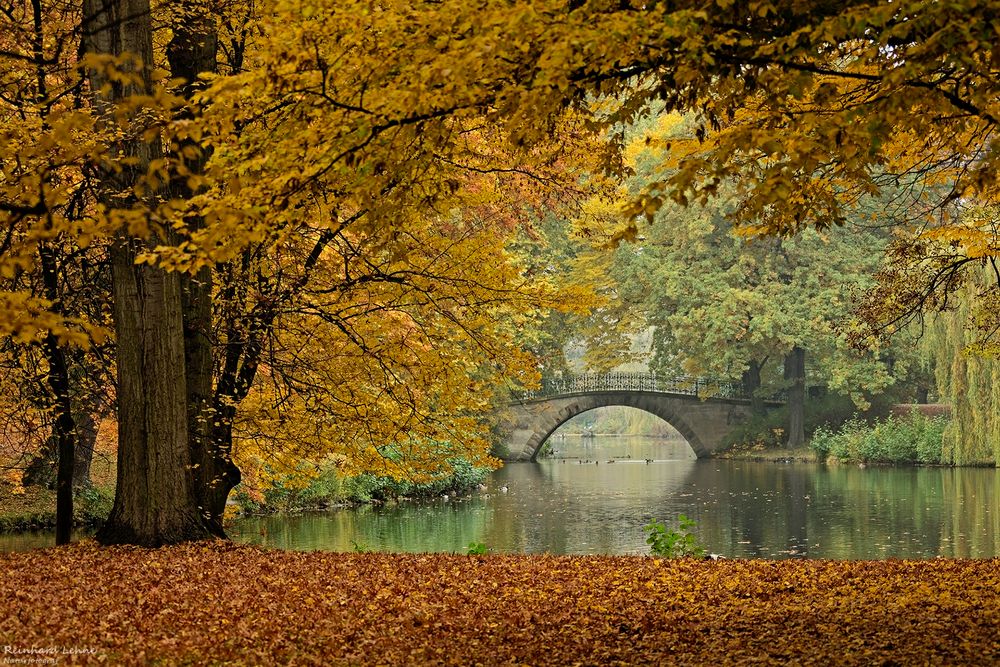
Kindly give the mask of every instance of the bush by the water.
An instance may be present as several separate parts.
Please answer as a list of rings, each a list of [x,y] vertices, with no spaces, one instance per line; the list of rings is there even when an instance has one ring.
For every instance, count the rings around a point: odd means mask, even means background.
[[[50,528],[55,526],[55,513],[56,495],[55,491],[42,487],[34,486],[15,488],[0,482],[0,533]],[[113,488],[87,486],[74,493],[74,526],[97,526],[104,522],[110,512],[114,495]]]
[[[738,449],[748,447],[783,448],[786,439],[785,432],[789,420],[787,406],[768,409],[767,414],[755,416],[732,430],[727,437],[727,444]],[[804,411],[804,427],[807,434],[812,433],[822,426],[836,428],[847,422],[857,414],[857,407],[849,397],[833,393],[826,393],[806,400]],[[890,403],[884,396],[872,401],[864,416],[870,419],[888,415]]]
[[[883,420],[870,424],[857,420],[848,421],[836,431],[822,426],[814,431],[810,444],[821,460],[831,458],[839,460],[872,463],[912,463],[937,464],[942,462],[942,447],[943,435],[948,419],[941,417],[928,417],[917,412],[904,417],[891,416]]]
[[[642,528],[647,534],[647,542],[650,546],[652,555],[667,558],[683,558],[687,557],[700,558],[705,556],[707,551],[693,532],[697,525],[695,521],[680,513],[677,527],[668,527],[654,519]]]
[[[468,493],[485,481],[491,470],[486,467],[476,467],[464,458],[456,457],[447,460],[448,469],[429,482],[415,482],[367,473],[349,477],[343,476],[334,464],[321,465],[317,474],[303,484],[299,475],[279,477],[260,493],[254,493],[241,485],[235,489],[236,502],[245,510],[251,512],[275,512],[327,507],[340,504],[354,504],[405,498],[427,498],[444,494],[459,495]]]

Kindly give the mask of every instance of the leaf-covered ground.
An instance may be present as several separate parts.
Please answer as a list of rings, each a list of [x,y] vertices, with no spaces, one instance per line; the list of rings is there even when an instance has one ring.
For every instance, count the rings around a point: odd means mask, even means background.
[[[1000,663],[1000,561],[950,560],[858,562],[820,561],[667,561],[638,557],[471,556],[313,553],[282,552],[217,543],[148,550],[133,548],[100,549],[87,543],[52,550],[0,554],[0,653],[0,658],[52,657],[50,664],[101,662],[108,664],[459,664],[655,664],[895,664],[992,665]]]

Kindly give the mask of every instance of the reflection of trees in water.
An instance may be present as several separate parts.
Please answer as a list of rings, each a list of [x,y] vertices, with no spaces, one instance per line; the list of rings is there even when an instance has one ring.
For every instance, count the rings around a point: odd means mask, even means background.
[[[498,551],[646,553],[641,527],[652,517],[670,524],[682,512],[698,521],[697,534],[711,551],[729,556],[787,557],[793,548],[815,558],[948,557],[991,557],[1000,553],[1000,471],[993,469],[819,467],[806,465],[686,460],[646,465],[639,461],[582,465],[573,461],[511,464],[494,475],[488,492],[468,499],[358,508],[295,516],[252,517],[235,523],[231,530],[235,540],[285,548],[351,551],[356,543],[372,549],[395,551],[464,551],[471,541],[481,542]],[[0,536],[0,551],[51,544],[51,533]],[[506,482],[511,492],[498,491]]]
[[[463,551],[470,541],[483,542],[495,550],[564,553],[597,552],[646,552],[641,526],[653,517],[670,524],[682,512],[698,521],[697,534],[711,551],[730,556],[790,557],[803,552],[810,557],[855,558],[953,556],[991,557],[1000,553],[1000,471],[989,469],[883,468],[686,460],[646,465],[638,461],[603,462],[583,465],[575,461],[511,464],[494,474],[488,494],[461,501],[337,511],[316,516],[262,518],[240,524],[241,540],[264,542],[284,547],[352,550],[354,541],[375,549],[421,551]],[[509,494],[498,491],[503,484],[510,485]]]
[[[1000,476],[995,470],[924,468],[858,468],[854,466],[828,467],[740,463],[733,462],[725,474],[713,475],[706,467],[706,478],[694,478],[699,485],[715,481],[718,492],[729,496],[729,501],[708,514],[701,528],[712,533],[705,537],[714,543],[730,545],[731,553],[774,557],[787,556],[791,546],[811,557],[838,558],[863,558],[953,556],[990,556],[1000,553],[1000,521],[997,504],[1000,499]]]
[[[462,553],[471,541],[481,541],[492,510],[483,498],[474,496],[463,500],[435,501],[369,506],[290,516],[251,517],[238,522],[236,540],[264,544],[275,547],[303,550],[351,551],[358,545],[372,550],[421,552],[450,551]]]
[[[496,505],[487,534],[487,544],[508,544],[517,551],[565,553],[617,553],[646,551],[641,526],[656,515],[652,510],[668,498],[678,495],[695,465],[694,459],[647,465],[640,460],[583,464],[576,461],[550,461],[538,464],[510,464],[498,474],[513,490],[504,502]]]
[[[546,445],[551,448],[549,458],[560,459],[579,459],[592,461],[599,460],[603,463],[613,459],[651,460],[683,460],[697,458],[694,452],[683,437],[673,438],[654,438],[635,436],[605,436],[589,437],[572,436],[560,437],[558,431],[546,441]]]

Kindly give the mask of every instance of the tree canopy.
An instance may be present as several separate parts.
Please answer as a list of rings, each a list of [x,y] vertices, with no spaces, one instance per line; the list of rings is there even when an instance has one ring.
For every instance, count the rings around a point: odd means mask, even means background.
[[[893,251],[907,261],[880,278],[892,298],[874,302],[865,315],[875,338],[922,309],[946,307],[973,266],[994,267],[998,96],[995,6],[990,1],[930,2],[715,0],[709,2],[388,0],[384,2],[291,0],[215,5],[199,0],[86,2],[80,7],[39,0],[14,4],[0,18],[0,335],[42,353],[61,460],[71,459],[75,439],[72,346],[94,349],[114,334],[116,360],[96,357],[106,373],[115,373],[122,463],[109,539],[156,543],[221,532],[221,507],[238,474],[232,463],[234,439],[270,432],[349,453],[358,466],[389,465],[385,450],[434,441],[468,423],[496,376],[531,383],[535,361],[511,345],[513,320],[560,303],[550,284],[507,253],[508,242],[545,215],[576,216],[585,201],[634,169],[626,158],[626,126],[675,110],[695,115],[694,137],[677,139],[622,205],[601,204],[625,223],[609,241],[636,238],[639,222],[674,204],[703,206],[723,194],[726,218],[751,236],[841,225],[864,210],[864,202],[892,191],[892,202],[873,213],[880,224],[900,227]],[[92,298],[75,298],[90,275],[102,275],[113,307],[95,311]],[[995,289],[985,287],[976,321],[986,340],[996,329]],[[155,523],[165,504],[175,508],[178,523],[168,530]],[[415,470],[433,469],[442,457],[414,451]],[[143,505],[138,488],[158,489],[162,506]],[[562,308],[586,308],[588,299],[564,298]],[[789,270],[808,272],[825,254],[818,255]],[[471,437],[470,451],[484,454],[483,443]]]

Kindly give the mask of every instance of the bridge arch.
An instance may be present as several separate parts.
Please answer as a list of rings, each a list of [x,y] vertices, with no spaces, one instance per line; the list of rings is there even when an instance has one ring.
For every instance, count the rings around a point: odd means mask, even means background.
[[[576,415],[600,407],[620,406],[635,408],[659,417],[675,428],[683,436],[699,458],[708,456],[726,446],[728,433],[751,416],[751,402],[739,383],[692,377],[664,378],[651,373],[611,373],[604,375],[569,375],[543,380],[540,390],[519,393],[505,409],[500,421],[500,433],[507,450],[503,457],[509,461],[535,461],[542,445],[558,427]],[[777,400],[766,401],[768,407],[781,405]]]
[[[592,394],[583,396],[559,408],[557,412],[546,412],[535,424],[533,431],[526,444],[532,450],[528,460],[534,461],[542,447],[558,428],[574,417],[595,409],[605,407],[627,407],[637,409],[660,418],[678,431],[685,439],[691,448],[700,459],[711,452],[700,440],[698,433],[688,424],[683,415],[677,413],[672,406],[648,400],[649,397],[625,392],[615,392],[606,394]]]

